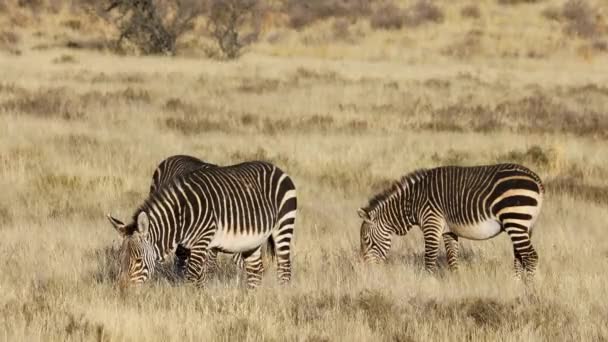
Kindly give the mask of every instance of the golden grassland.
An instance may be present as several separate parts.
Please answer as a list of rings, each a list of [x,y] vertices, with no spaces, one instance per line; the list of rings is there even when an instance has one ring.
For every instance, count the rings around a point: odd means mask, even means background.
[[[20,53],[0,52],[0,256],[3,261],[0,284],[0,340],[100,340],[353,341],[486,340],[572,340],[605,341],[608,337],[608,242],[605,238],[608,197],[608,53],[579,54],[585,40],[568,37],[538,15],[548,1],[528,6],[504,7],[489,1],[480,1],[481,19],[473,25],[459,16],[460,1],[443,4],[446,21],[429,27],[375,32],[359,22],[366,34],[354,43],[312,40],[306,36],[323,37],[326,21],[300,32],[285,29],[283,42],[255,44],[239,61],[227,62],[188,57],[123,57],[104,52],[53,47],[33,48],[42,38],[30,27],[16,28]],[[103,217],[108,211],[126,219],[145,198],[155,165],[167,156],[184,152],[223,166],[254,158],[275,162],[292,176],[298,189],[299,207],[293,250],[293,282],[280,288],[269,260],[262,288],[247,292],[229,258],[222,258],[222,269],[206,289],[198,289],[160,276],[139,290],[120,293],[114,286],[119,237]],[[444,254],[440,254],[441,271],[433,277],[422,271],[423,242],[419,230],[395,239],[388,263],[376,266],[362,265],[358,254],[360,222],[355,211],[391,180],[417,168],[451,164],[468,165],[510,161],[525,164],[542,175],[548,192],[533,240],[540,257],[538,277],[526,286],[512,277],[512,246],[505,235],[483,242],[461,241],[461,270],[456,274],[445,270]],[[443,48],[471,26],[480,25],[484,42],[469,56],[441,54]],[[42,16],[41,25],[50,28],[62,19]],[[543,50],[539,58],[527,55],[530,48]]]

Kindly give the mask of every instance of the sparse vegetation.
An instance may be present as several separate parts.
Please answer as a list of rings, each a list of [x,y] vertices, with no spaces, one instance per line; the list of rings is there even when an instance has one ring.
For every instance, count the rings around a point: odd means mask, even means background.
[[[463,7],[462,6],[460,13],[462,17],[469,18],[477,19],[481,17],[481,12],[478,6],[474,5],[467,5]]]
[[[576,2],[553,0],[507,4],[491,1],[261,1],[262,9],[237,28],[239,41],[254,31],[259,38],[236,54],[245,57],[228,62],[205,58],[203,46],[217,44],[208,31],[209,6],[175,41],[176,58],[136,55],[125,38],[123,54],[116,54],[110,42],[120,35],[119,27],[111,25],[120,11],[87,13],[80,9],[91,0],[0,1],[0,219],[2,271],[0,275],[0,336],[7,341],[238,340],[291,341],[399,341],[442,340],[602,341],[608,339],[608,310],[600,299],[608,296],[606,281],[608,248],[604,242],[608,200],[608,112],[608,74],[602,71],[608,60],[602,44],[607,40],[603,1],[584,1],[590,11],[565,11]],[[141,288],[121,293],[115,286],[120,239],[105,220],[106,212],[127,219],[147,195],[152,171],[161,159],[182,152],[222,165],[254,159],[272,161],[288,172],[297,184],[299,207],[295,236],[293,284],[281,288],[274,279],[275,265],[266,259],[267,275],[260,290],[244,291],[242,272],[221,254],[219,270],[204,290],[182,283],[173,275],[169,255],[152,281]],[[541,258],[536,283],[525,285],[512,278],[512,249],[504,236],[480,242],[461,239],[462,268],[455,274],[444,269],[434,276],[423,273],[424,250],[419,229],[394,239],[387,263],[373,267],[360,262],[357,208],[408,171],[442,165],[473,165],[499,162],[519,162],[535,170],[544,180],[547,195],[532,239]],[[565,28],[578,22],[595,24],[590,36]],[[167,32],[174,12],[156,8]],[[305,18],[296,25],[298,10]]]
[[[398,7],[393,3],[390,2],[383,5],[376,9],[371,17],[370,22],[371,26],[376,29],[401,29],[404,24],[405,16],[402,9]]]
[[[289,16],[289,22],[292,27],[299,28],[312,24],[316,21],[328,18],[355,18],[367,16],[371,13],[371,1],[367,0],[313,0],[304,2],[296,0],[287,0],[285,3],[285,10]]]

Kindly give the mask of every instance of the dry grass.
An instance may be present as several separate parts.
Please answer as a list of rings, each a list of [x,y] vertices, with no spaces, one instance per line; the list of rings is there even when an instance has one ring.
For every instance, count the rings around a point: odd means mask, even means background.
[[[539,15],[548,5],[562,9],[561,0],[504,6],[495,1],[479,2],[480,20],[462,19],[461,10],[468,2],[438,3],[444,21],[389,31],[371,31],[368,22],[319,21],[299,32],[286,30],[276,43],[256,43],[242,59],[230,63],[189,58],[115,56],[95,50],[62,48],[61,40],[84,41],[92,37],[73,35],[54,40],[54,31],[8,26],[11,20],[0,16],[0,32],[15,31],[21,55],[1,53],[0,110],[0,224],[3,271],[0,277],[0,336],[7,340],[50,341],[178,340],[311,341],[531,340],[536,341],[573,340],[599,341],[608,339],[607,282],[608,245],[605,241],[608,197],[608,133],[606,54],[581,59],[574,48],[590,41],[562,34],[563,20],[545,20]],[[260,290],[248,292],[229,258],[221,257],[221,270],[205,290],[176,282],[167,262],[154,280],[139,290],[121,293],[113,286],[117,271],[116,253],[120,240],[103,216],[108,211],[124,218],[145,198],[154,166],[168,154],[187,153],[221,165],[252,159],[270,160],[288,171],[296,183],[300,202],[294,249],[294,279],[285,289],[277,285],[272,264]],[[451,164],[466,165],[513,161],[530,166],[544,178],[548,193],[533,240],[541,258],[538,279],[527,286],[512,279],[512,247],[504,235],[484,242],[462,241],[461,272],[449,273],[442,253],[440,274],[431,277],[422,271],[423,247],[420,231],[395,239],[388,263],[374,267],[359,262],[357,208],[392,180],[416,168]],[[40,15],[40,28],[75,31],[63,9],[57,17]],[[446,53],[446,46],[473,44],[460,39],[475,31],[472,52]],[[45,51],[30,48],[42,42],[49,46]],[[545,57],[527,58],[530,48]],[[398,2],[406,10],[418,1]]]

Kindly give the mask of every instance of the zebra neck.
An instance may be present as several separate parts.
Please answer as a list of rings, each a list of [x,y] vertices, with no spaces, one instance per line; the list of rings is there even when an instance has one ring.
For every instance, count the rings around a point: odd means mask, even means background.
[[[150,218],[149,239],[153,247],[155,254],[155,259],[162,262],[168,254],[173,250],[177,243],[174,241],[176,236],[175,231],[177,231],[177,227],[167,226],[164,220],[157,215],[153,210],[146,212]]]

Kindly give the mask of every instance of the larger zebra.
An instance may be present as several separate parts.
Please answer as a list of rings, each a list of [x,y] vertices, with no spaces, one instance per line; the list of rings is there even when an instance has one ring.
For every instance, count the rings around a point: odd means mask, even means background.
[[[524,270],[529,275],[533,275],[537,265],[538,256],[530,240],[532,229],[538,217],[542,205],[544,190],[541,180],[534,172],[523,166],[515,164],[500,164],[486,166],[466,167],[448,166],[416,171],[403,177],[386,191],[372,198],[367,206],[358,210],[359,215],[363,220],[360,232],[362,255],[367,262],[377,262],[385,259],[390,248],[392,234],[404,235],[414,226],[420,227],[423,233],[425,248],[424,260],[426,269],[432,272],[436,270],[436,262],[442,235],[450,269],[458,269],[458,237],[476,240],[485,240],[493,237],[504,231],[509,235],[513,245],[515,270],[519,277]]]
[[[195,170],[213,168],[217,167],[217,165],[206,162],[192,156],[186,155],[173,155],[160,162],[153,173],[149,194],[151,195],[159,189],[172,181],[175,177],[189,173]],[[188,260],[190,256],[190,250],[180,244],[176,246],[174,264],[175,270],[178,276],[183,276],[186,270]],[[217,269],[217,251],[208,251],[207,260],[207,270],[211,272]],[[239,267],[243,267],[243,260],[239,252],[233,255],[233,260]]]
[[[206,280],[206,255],[210,252],[242,253],[245,264],[248,288],[258,287],[264,269],[261,258],[261,246],[268,240],[276,255],[278,267],[278,277],[281,284],[291,280],[291,242],[295,225],[297,202],[295,186],[289,176],[277,167],[266,162],[254,161],[231,166],[200,169],[175,177],[167,184],[151,194],[134,214],[132,222],[126,224],[108,214],[109,221],[124,238],[120,253],[119,283],[123,286],[142,283],[154,273],[156,261],[163,260],[179,243],[191,251],[185,278],[203,285]]]

